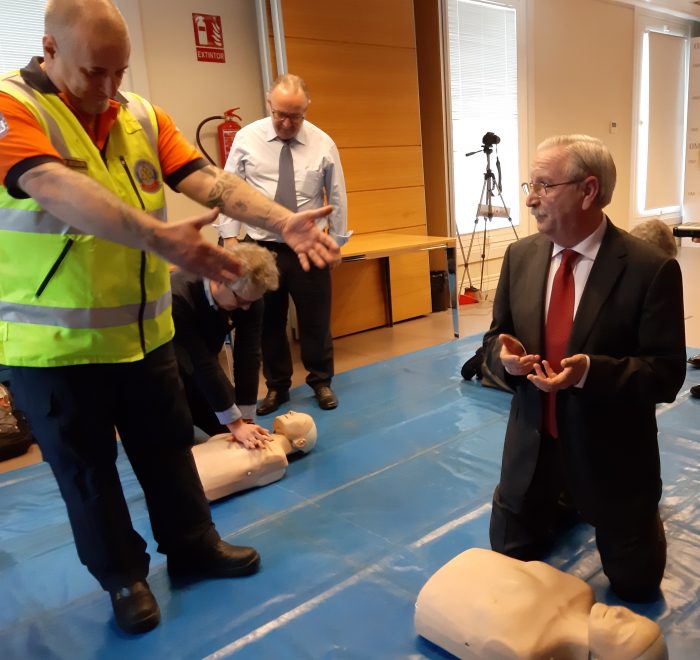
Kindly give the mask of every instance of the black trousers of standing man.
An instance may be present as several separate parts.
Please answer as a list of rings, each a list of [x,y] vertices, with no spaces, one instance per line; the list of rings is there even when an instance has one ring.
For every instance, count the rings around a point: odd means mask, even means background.
[[[312,264],[310,271],[303,271],[295,252],[285,244],[271,241],[259,241],[259,244],[275,253],[280,276],[280,289],[265,293],[262,337],[263,371],[268,389],[287,390],[291,387],[293,364],[287,333],[287,320],[290,294],[295,305],[298,322],[302,363],[308,372],[306,383],[315,390],[318,386],[329,385],[334,374],[333,349],[330,327],[331,305],[331,276],[328,268],[318,268]]]
[[[218,539],[191,452],[193,435],[191,418],[178,372],[172,344],[168,343],[135,363],[97,364],[39,368],[12,367],[12,382],[18,401],[27,414],[44,459],[51,467],[66,505],[80,560],[107,591],[112,591],[132,582],[145,579],[148,573],[149,557],[144,539],[134,530],[116,467],[117,449],[116,430],[144,493],[154,536],[159,545],[158,549],[166,554],[215,544]]]

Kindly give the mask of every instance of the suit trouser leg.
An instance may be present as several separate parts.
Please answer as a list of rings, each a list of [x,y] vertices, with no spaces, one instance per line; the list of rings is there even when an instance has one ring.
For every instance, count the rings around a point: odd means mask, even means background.
[[[324,385],[330,385],[334,372],[333,348],[330,327],[331,303],[331,276],[328,268],[320,269],[312,265],[308,272],[303,270],[298,262],[290,278],[289,289],[296,308],[299,327],[301,358],[307,373],[306,382],[310,387],[315,388]]]
[[[182,380],[186,395],[187,402],[191,415],[193,424],[210,436],[228,432],[228,428],[220,423],[211,407],[199,390],[191,377],[181,373],[180,376]]]
[[[290,389],[293,370],[291,352],[287,335],[287,321],[289,301],[289,296],[283,269],[278,260],[278,265],[280,273],[280,288],[275,291],[268,291],[264,297],[264,306],[262,330],[261,337],[263,372],[268,390],[272,389],[284,391]]]
[[[548,436],[543,436],[532,480],[526,492],[518,498],[508,494],[508,484],[498,484],[494,493],[489,533],[491,546],[494,551],[522,560],[532,560],[541,558],[547,551],[552,539],[552,532],[556,519],[558,498],[563,486],[560,449],[558,441]]]
[[[616,521],[612,524],[596,526],[596,543],[600,554],[604,572],[610,581],[611,587],[616,594],[625,600],[633,602],[648,602],[659,598],[659,588],[664,572],[666,561],[666,539],[662,522],[658,510],[640,520],[637,512],[632,512],[630,516]]]
[[[264,308],[264,304],[261,299],[252,304],[248,310],[234,310],[233,317],[235,326],[232,350],[235,394],[237,406],[255,405],[258,397],[259,376],[261,361],[261,337]]]

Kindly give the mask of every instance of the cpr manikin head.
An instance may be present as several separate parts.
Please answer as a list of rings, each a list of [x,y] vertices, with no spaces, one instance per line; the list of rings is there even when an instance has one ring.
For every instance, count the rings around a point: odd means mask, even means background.
[[[540,659],[575,660],[589,660],[589,615],[594,604],[592,589],[586,582],[541,562],[523,562],[488,550],[473,548],[460,554],[437,571],[424,586],[417,599],[415,620],[417,633],[461,658],[488,658],[492,660]],[[619,637],[618,620],[612,616],[598,616],[591,628],[591,640],[601,652],[601,660],[632,660],[638,658],[661,660],[665,655],[643,655],[660,635],[657,625],[653,633],[647,624],[655,624],[626,610],[631,615],[624,623],[630,627]],[[610,643],[616,644],[614,657],[608,653]]]
[[[275,417],[273,424],[273,433],[279,434],[285,436],[290,443],[293,450],[300,451],[306,454],[313,449],[316,443],[317,437],[317,431],[315,423],[313,419],[309,414],[290,411],[285,414]]]
[[[589,641],[592,658],[602,660],[659,660],[668,658],[668,653],[661,629],[654,621],[639,615],[624,607],[618,606],[610,606],[600,603],[594,603],[589,616]]]

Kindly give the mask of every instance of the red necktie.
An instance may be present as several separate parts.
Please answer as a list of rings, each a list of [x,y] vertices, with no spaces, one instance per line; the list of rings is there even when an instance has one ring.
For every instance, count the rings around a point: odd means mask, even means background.
[[[561,372],[561,361],[565,356],[574,316],[574,297],[575,287],[573,273],[574,265],[580,254],[570,249],[565,249],[562,253],[561,261],[554,278],[550,298],[545,330],[545,358],[556,373]],[[544,422],[544,431],[554,438],[558,437],[558,432],[556,418],[556,393],[545,393]]]

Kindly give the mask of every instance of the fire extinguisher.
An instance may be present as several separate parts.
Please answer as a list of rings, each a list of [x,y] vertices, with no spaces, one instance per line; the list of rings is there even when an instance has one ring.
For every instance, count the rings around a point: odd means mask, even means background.
[[[203,126],[210,121],[219,119],[223,119],[222,123],[218,124],[217,129],[220,160],[221,168],[225,165],[229,153],[236,134],[241,129],[241,117],[235,112],[240,107],[235,107],[225,111],[223,116],[220,115],[208,117],[200,122],[196,130],[196,141],[199,148],[204,155],[212,164],[216,164],[204,148],[200,139],[200,133]]]

